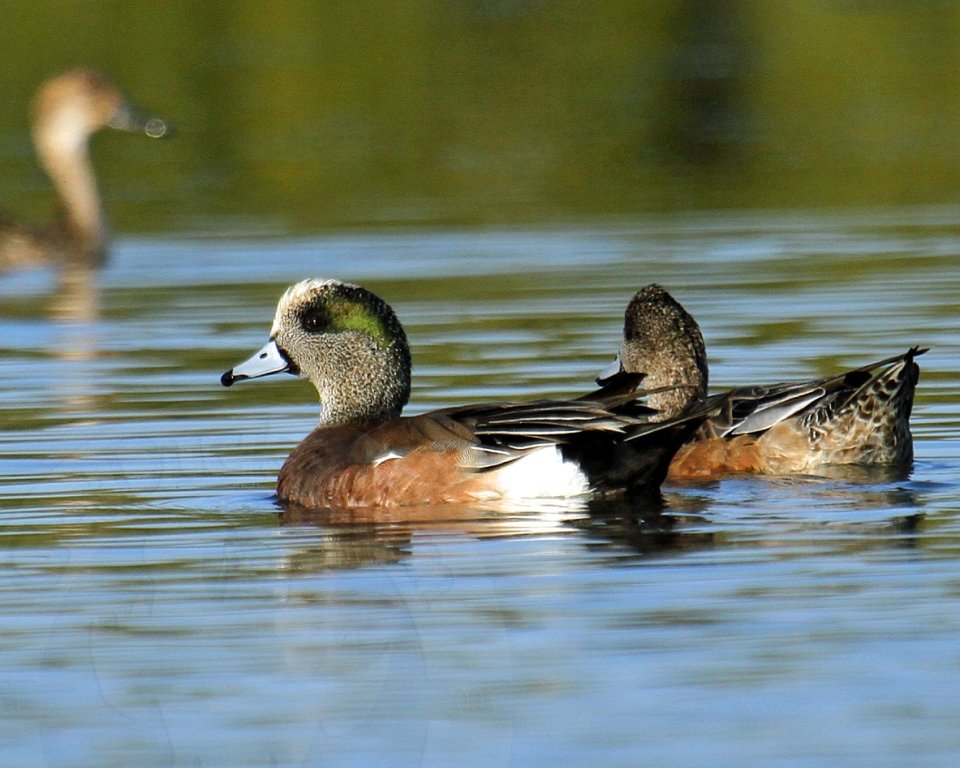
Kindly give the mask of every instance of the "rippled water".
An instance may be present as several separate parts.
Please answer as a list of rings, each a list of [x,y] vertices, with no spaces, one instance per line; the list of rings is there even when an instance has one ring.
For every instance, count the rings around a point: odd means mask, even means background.
[[[829,216],[709,216],[591,223],[564,228],[348,235],[296,241],[122,240],[96,294],[81,286],[58,296],[49,273],[4,276],[0,284],[0,467],[0,748],[6,764],[22,766],[519,765],[954,765],[960,750],[960,610],[960,448],[958,442],[960,210],[928,209]],[[413,410],[483,399],[581,393],[616,350],[626,301],[645,282],[661,281],[699,318],[708,342],[714,387],[819,376],[921,345],[928,346],[915,412],[916,465],[907,479],[862,472],[788,479],[745,478],[665,490],[664,512],[530,507],[509,512],[456,508],[382,519],[284,514],[273,502],[272,486],[279,464],[316,418],[313,389],[291,377],[224,390],[217,377],[265,341],[277,297],[288,283],[313,274],[362,282],[394,305],[410,336],[415,366]]]

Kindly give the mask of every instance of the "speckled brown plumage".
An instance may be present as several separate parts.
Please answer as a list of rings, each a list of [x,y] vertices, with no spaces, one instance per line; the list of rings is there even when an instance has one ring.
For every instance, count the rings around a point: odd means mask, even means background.
[[[815,471],[817,467],[838,464],[882,464],[909,465],[914,455],[909,423],[919,370],[914,358],[927,350],[913,348],[899,355],[833,376],[811,381],[740,388],[706,399],[707,365],[703,338],[697,323],[661,286],[650,285],[637,293],[626,310],[624,339],[619,352],[620,372],[601,380],[610,388],[623,373],[643,374],[644,387],[678,387],[659,399],[650,398],[650,404],[661,409],[666,419],[700,401],[717,410],[679,450],[670,465],[669,478],[705,478],[730,473],[751,472],[778,474]]]
[[[643,387],[649,390],[662,390],[648,396],[648,404],[660,412],[655,418],[668,418],[679,413],[690,404],[700,400],[707,394],[708,374],[705,346],[700,328],[692,316],[665,290],[657,284],[650,284],[636,293],[625,311],[624,339],[619,352],[624,371],[644,373]]]

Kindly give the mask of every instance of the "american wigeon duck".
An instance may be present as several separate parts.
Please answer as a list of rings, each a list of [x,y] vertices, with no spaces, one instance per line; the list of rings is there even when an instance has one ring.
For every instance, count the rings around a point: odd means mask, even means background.
[[[392,308],[365,288],[333,280],[308,279],[289,287],[280,299],[268,343],[257,353],[222,376],[222,385],[283,372],[296,374],[310,381],[318,391],[321,407],[320,424],[293,450],[280,471],[276,490],[280,500],[312,508],[387,507],[509,499],[605,495],[657,489],[675,450],[705,417],[701,412],[686,413],[672,419],[650,424],[651,409],[640,402],[641,393],[628,386],[620,393],[570,400],[480,404],[444,409],[408,417],[400,416],[411,392],[411,358],[405,333]]]
[[[914,358],[927,350],[912,348],[908,352],[836,375],[811,381],[742,387],[707,399],[708,369],[702,334],[694,318],[666,291],[656,283],[637,292],[626,309],[623,340],[617,360],[598,377],[599,384],[611,387],[621,375],[644,373],[644,388],[675,387],[664,395],[651,395],[647,403],[661,412],[655,418],[667,418],[697,402],[704,402],[718,409],[677,452],[668,470],[671,479],[709,477],[726,473],[749,472],[779,474],[807,472],[829,464],[908,465],[914,456],[909,421],[919,370]]]
[[[169,134],[169,126],[160,118],[143,116],[126,101],[120,91],[101,74],[80,68],[47,80],[41,87],[34,102],[32,136],[39,162],[49,176],[59,197],[62,219],[43,228],[10,221],[0,221],[0,270],[54,263],[97,267],[104,260],[109,239],[109,230],[89,154],[89,139],[95,132],[108,127],[158,138]]]

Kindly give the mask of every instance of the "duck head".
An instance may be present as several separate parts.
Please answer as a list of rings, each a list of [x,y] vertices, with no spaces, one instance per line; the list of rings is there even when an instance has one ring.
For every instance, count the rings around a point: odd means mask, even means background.
[[[143,134],[153,138],[167,137],[171,132],[171,126],[162,118],[144,115],[131,104],[114,84],[102,74],[86,69],[70,71],[50,79],[42,85],[34,102],[33,132],[35,141],[42,154],[72,151],[84,147],[95,132],[108,127],[124,131]]]
[[[317,389],[322,407],[321,425],[352,423],[370,425],[399,416],[410,395],[411,362],[406,336],[394,312],[383,300],[362,287],[337,281],[316,278],[302,281],[288,288],[279,301],[268,343],[252,357],[223,374],[220,382],[227,387],[239,381],[285,372],[298,375],[310,381]]]
[[[667,418],[678,414],[691,403],[701,399],[706,395],[708,383],[708,370],[705,347],[701,331],[696,321],[667,291],[657,284],[651,284],[638,291],[631,300],[625,313],[623,338],[618,357],[597,376],[597,382],[602,385],[610,384],[619,373],[644,374],[643,384],[646,389],[672,388],[666,391],[649,396],[649,404],[660,412],[658,419]]]

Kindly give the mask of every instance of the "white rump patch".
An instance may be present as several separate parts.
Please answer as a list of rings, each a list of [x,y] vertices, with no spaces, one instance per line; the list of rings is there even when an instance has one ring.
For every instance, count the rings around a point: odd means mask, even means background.
[[[496,475],[504,498],[522,499],[537,498],[566,498],[587,495],[591,490],[586,476],[576,463],[564,460],[556,446],[546,446],[532,451],[525,456],[496,471]]]

